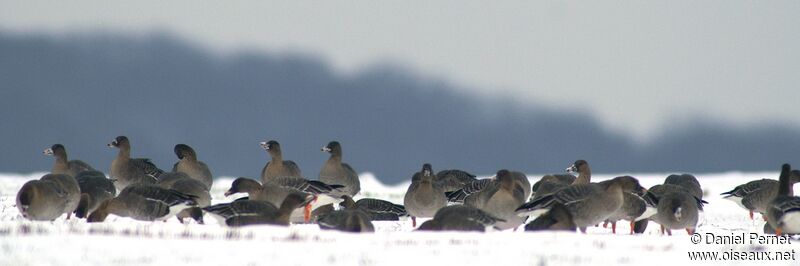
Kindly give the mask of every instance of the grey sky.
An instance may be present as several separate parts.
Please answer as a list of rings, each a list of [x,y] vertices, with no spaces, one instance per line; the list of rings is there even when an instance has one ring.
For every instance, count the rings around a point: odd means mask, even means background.
[[[96,1],[0,1],[0,29],[15,31],[41,31],[53,33],[93,30],[145,33],[155,30],[167,30],[220,51],[233,51],[243,48],[275,52],[298,51],[320,55],[344,72],[362,69],[373,63],[387,61],[395,62],[430,76],[439,76],[470,88],[477,94],[502,93],[530,103],[579,109],[592,113],[615,131],[628,131],[640,137],[660,132],[664,127],[702,116],[742,125],[774,120],[784,120],[800,124],[800,89],[800,31],[800,1],[630,1],[622,5],[617,1],[593,1],[586,3],[559,1],[508,1],[501,3],[482,1],[399,1],[387,2],[365,1],[344,2],[290,1],[279,3],[268,1],[197,1]]]

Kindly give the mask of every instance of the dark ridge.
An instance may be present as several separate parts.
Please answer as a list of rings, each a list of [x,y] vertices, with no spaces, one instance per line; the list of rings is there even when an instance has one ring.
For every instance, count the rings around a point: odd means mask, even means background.
[[[603,130],[591,116],[585,113],[524,106],[503,98],[481,98],[459,93],[460,89],[444,80],[437,80],[387,65],[376,65],[353,76],[339,75],[316,57],[299,54],[242,53],[230,56],[219,56],[163,34],[140,37],[103,34],[60,37],[0,33],[0,172],[30,172],[50,169],[53,159],[41,155],[41,150],[54,143],[62,143],[69,147],[70,158],[83,160],[106,172],[117,151],[105,146],[114,136],[123,135],[130,137],[133,157],[150,157],[160,168],[169,169],[177,159],[171,149],[177,142],[191,145],[217,176],[258,176],[268,157],[257,142],[275,139],[281,141],[284,159],[297,161],[306,177],[315,178],[328,155],[318,149],[332,140],[341,141],[345,160],[359,172],[371,171],[386,182],[409,180],[423,162],[429,162],[437,169],[457,168],[480,174],[491,174],[502,168],[541,173],[559,173],[575,159],[582,158],[591,162],[594,172],[769,170],[781,162],[795,158],[800,146],[799,132],[779,126],[739,130],[723,127],[704,127],[700,124],[667,134],[650,145],[639,147],[626,137]]]

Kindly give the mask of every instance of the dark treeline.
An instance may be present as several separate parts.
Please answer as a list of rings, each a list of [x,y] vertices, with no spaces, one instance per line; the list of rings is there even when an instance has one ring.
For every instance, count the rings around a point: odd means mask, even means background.
[[[23,172],[48,170],[53,161],[40,152],[53,143],[64,143],[72,159],[82,159],[106,172],[117,151],[105,146],[113,137],[124,134],[131,138],[133,157],[151,157],[161,168],[169,170],[176,159],[171,148],[178,143],[190,144],[217,175],[256,177],[268,158],[257,142],[276,138],[282,145],[285,159],[296,160],[307,177],[315,178],[327,155],[319,149],[332,139],[343,143],[344,159],[360,171],[373,171],[385,182],[397,182],[407,179],[425,162],[433,163],[434,169],[459,168],[479,174],[491,174],[501,167],[529,172],[561,172],[576,158],[588,159],[594,172],[776,170],[780,163],[798,158],[800,131],[778,124],[741,129],[729,126],[700,122],[665,131],[647,145],[640,145],[626,136],[605,131],[590,114],[526,106],[505,98],[483,98],[459,93],[453,84],[381,64],[349,77],[334,72],[327,64],[312,56],[291,54],[244,53],[228,56],[218,56],[162,34],[137,38],[104,34],[62,37],[0,33],[0,172]]]

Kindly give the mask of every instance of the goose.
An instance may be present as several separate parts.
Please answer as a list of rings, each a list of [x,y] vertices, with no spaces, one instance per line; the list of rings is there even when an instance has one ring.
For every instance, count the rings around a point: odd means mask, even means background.
[[[115,180],[116,191],[121,191],[129,185],[138,184],[154,184],[163,171],[153,164],[149,159],[143,158],[137,158],[133,159],[130,157],[131,147],[129,140],[126,136],[117,136],[112,142],[108,144],[109,147],[118,148],[119,152],[117,156],[112,162],[110,172],[110,177]]]
[[[250,199],[255,200],[266,201],[276,206],[280,205],[288,194],[299,193],[304,195],[308,194],[314,197],[312,204],[306,204],[302,213],[304,222],[310,221],[311,215],[311,211],[322,206],[340,202],[341,191],[342,185],[329,185],[319,181],[309,180],[303,178],[287,177],[276,177],[265,183],[263,185],[252,179],[240,177],[234,180],[229,190],[225,192],[225,196],[229,196],[237,193],[247,193]]]
[[[577,228],[570,212],[563,204],[556,202],[552,206],[548,211],[534,219],[534,220],[525,225],[525,231],[544,231],[548,230],[557,231],[569,231],[574,232]]]
[[[174,151],[177,156],[179,161],[174,164],[172,172],[178,172],[187,174],[191,178],[200,181],[209,191],[213,184],[213,176],[208,166],[203,162],[198,160],[197,155],[193,148],[185,144],[178,144],[174,146]]]
[[[320,217],[317,221],[319,227],[324,230],[335,230],[349,232],[374,232],[375,230],[370,218],[370,215],[357,206],[351,197],[347,195],[342,195],[343,202],[341,203],[344,207],[343,209],[331,212]]]
[[[226,219],[224,224],[233,227],[252,225],[274,225],[287,226],[289,225],[292,212],[298,208],[302,208],[310,202],[313,198],[313,196],[296,193],[292,193],[285,197],[277,211],[272,212],[263,210],[255,215],[235,215]]]
[[[272,140],[265,142],[260,142],[259,145],[270,154],[271,160],[263,167],[261,174],[261,180],[263,184],[275,177],[302,177],[299,166],[294,162],[290,160],[283,160],[280,144],[276,140]]]
[[[435,177],[435,182],[440,183],[446,192],[456,191],[473,182],[477,180],[475,175],[468,173],[468,172],[456,169],[452,169],[448,170],[443,170],[438,172]]]
[[[668,235],[672,235],[671,230],[678,229],[685,229],[689,235],[694,234],[699,215],[699,209],[696,197],[688,192],[682,191],[670,191],[660,197],[657,206],[657,213],[649,218],[660,225],[662,234],[666,231]]]
[[[589,184],[591,181],[591,170],[587,161],[581,159],[576,161],[564,170],[568,173],[566,174],[557,174],[545,175],[533,185],[532,190],[535,193],[532,200],[536,200],[550,194],[554,193],[563,188],[573,184]],[[571,174],[578,173],[578,178]]]
[[[412,226],[416,228],[416,218],[421,217],[425,218],[434,216],[439,209],[447,205],[447,199],[445,195],[443,187],[438,183],[434,182],[434,176],[431,164],[425,163],[420,172],[415,173],[412,177],[412,181],[408,188],[404,197],[404,205],[412,220]]]
[[[471,195],[465,199],[464,205],[475,207],[482,210],[493,216],[505,220],[496,224],[495,227],[501,230],[515,228],[524,223],[525,218],[516,215],[515,209],[526,201],[525,188],[530,188],[530,185],[521,185],[513,172],[505,169],[497,171],[495,181],[479,192]]]
[[[359,176],[351,166],[342,162],[342,149],[341,144],[337,141],[331,141],[326,146],[322,147],[321,151],[330,153],[330,158],[326,161],[321,170],[319,176],[319,180],[327,184],[332,184],[344,186],[343,190],[346,195],[353,196],[359,193],[360,189],[360,183]]]
[[[81,218],[86,218],[88,214],[94,211],[100,203],[108,199],[115,197],[116,191],[113,181],[107,178],[104,173],[97,171],[83,171],[76,176],[75,178],[79,186],[81,195],[79,203],[75,211],[76,217]]]
[[[363,198],[353,203],[368,215],[372,221],[397,221],[400,217],[409,216],[404,206],[383,200],[371,198]],[[346,207],[347,200],[340,203],[340,207]]]
[[[47,174],[40,178],[40,180],[47,181],[51,181],[57,184],[59,188],[62,192],[66,194],[66,203],[64,213],[68,214],[67,215],[66,219],[69,219],[71,215],[77,208],[79,204],[81,197],[81,192],[79,184],[75,178],[71,176],[64,174]]]
[[[638,180],[629,176],[620,176],[613,179],[597,183],[581,184],[577,184],[566,187],[552,194],[524,204],[516,209],[519,216],[531,215],[536,216],[544,212],[555,203],[560,203],[565,205],[569,210],[577,227],[584,233],[586,232],[586,227],[603,221],[620,208],[623,202],[623,192],[646,191],[639,184]]]
[[[202,207],[202,210],[209,214],[218,221],[218,224],[225,225],[227,220],[235,216],[247,216],[266,215],[278,212],[278,207],[266,201],[250,200],[247,198],[241,198],[231,202],[217,204],[205,207]]]
[[[161,176],[155,185],[165,189],[170,189],[189,195],[196,196],[197,207],[202,207],[209,206],[211,201],[211,196],[204,183],[182,172],[171,172],[160,175]]]
[[[771,201],[766,210],[766,216],[768,224],[775,230],[775,235],[790,234],[800,234],[800,197],[793,196],[793,189],[791,185],[790,176],[791,166],[788,164],[783,164],[779,180],[780,184],[777,196]]]
[[[185,173],[181,172],[169,172],[161,175],[159,179],[155,185],[167,189],[171,189],[187,195],[191,195],[196,197],[197,205],[182,210],[175,215],[181,223],[183,223],[183,219],[189,217],[194,219],[199,223],[203,223],[202,218],[202,212],[199,208],[209,206],[211,202],[211,196],[205,184],[198,180],[191,177]]]
[[[165,221],[189,206],[197,206],[196,196],[187,195],[171,189],[166,189],[150,184],[135,184],[128,186],[124,189],[114,198],[103,201],[94,212],[90,214],[87,220],[89,222],[103,222],[109,214],[114,214],[118,216],[132,218],[136,220],[147,221]]]
[[[78,185],[74,178],[64,174],[48,174],[37,180],[32,180],[25,183],[18,192],[16,198],[16,205],[23,218],[36,221],[52,221],[59,217],[65,213],[69,214],[74,211],[80,198]],[[68,179],[72,179],[75,187],[71,187],[71,183]]]
[[[646,210],[637,220],[634,224],[634,233],[643,233],[646,229],[650,218],[658,214],[658,204],[661,198],[668,193],[677,192],[685,193],[691,196],[696,204],[697,211],[703,211],[704,205],[709,203],[702,199],[702,193],[697,192],[703,190],[699,188],[699,182],[671,182],[672,184],[667,183],[661,184],[650,187],[642,197],[645,201],[646,205]],[[698,193],[701,197],[696,197]]]
[[[777,196],[780,185],[778,180],[768,179],[762,179],[758,180],[754,180],[738,186],[729,191],[722,193],[724,199],[730,200],[732,201],[741,207],[749,211],[749,216],[752,221],[755,212],[764,214],[769,203],[773,199]],[[800,170],[792,170],[790,177],[790,185],[800,182]]]
[[[493,216],[485,211],[470,206],[462,205],[451,205],[438,210],[432,219],[421,224],[417,230],[420,231],[475,231],[482,232],[500,222],[504,222],[504,220]]]
[[[648,205],[644,199],[638,194],[629,192],[623,192],[623,203],[621,207],[605,220],[605,222],[610,223],[612,227],[612,233],[616,235],[616,223],[620,220],[626,220],[630,222],[630,233],[633,234],[636,221],[650,217],[656,212],[656,206],[652,205],[648,209]]]
[[[55,144],[48,148],[43,151],[43,155],[53,156],[55,157],[55,161],[51,171],[51,173],[56,174],[66,174],[73,177],[77,176],[78,173],[85,171],[92,171],[96,170],[88,164],[80,160],[68,160],[67,152],[62,144]]]

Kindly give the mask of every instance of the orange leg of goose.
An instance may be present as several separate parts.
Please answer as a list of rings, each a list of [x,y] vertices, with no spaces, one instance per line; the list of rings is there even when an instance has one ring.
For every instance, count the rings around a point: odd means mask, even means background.
[[[603,224],[603,228],[607,228],[607,226],[609,222],[608,221],[604,221]]]
[[[412,228],[416,228],[416,217],[413,216],[411,217],[412,221]]]
[[[665,228],[662,224],[660,227],[660,230],[662,237],[665,233]]]
[[[775,235],[779,236],[782,235],[782,226],[781,228],[780,226],[776,228],[775,231]]]
[[[317,198],[317,196],[314,196],[313,200],[304,207],[304,222],[308,223],[310,220],[312,208],[312,203],[316,202]]]
[[[688,235],[690,235],[694,234],[695,230],[694,228],[686,228],[686,233],[687,231]]]
[[[633,235],[634,233],[635,221],[632,220],[630,223],[630,234]]]
[[[752,210],[750,210],[749,213],[749,217],[752,221],[754,218],[754,214]]]
[[[616,234],[616,222],[611,222],[612,230],[612,234]]]

